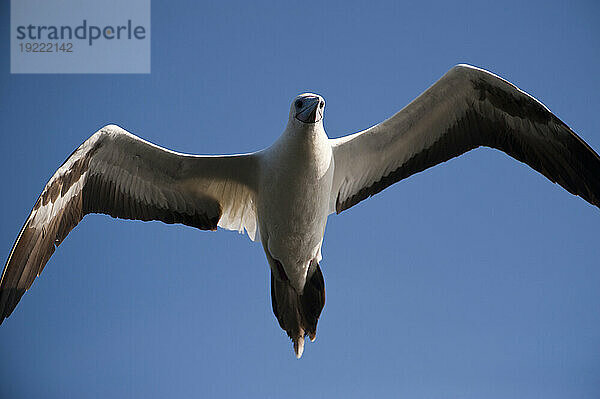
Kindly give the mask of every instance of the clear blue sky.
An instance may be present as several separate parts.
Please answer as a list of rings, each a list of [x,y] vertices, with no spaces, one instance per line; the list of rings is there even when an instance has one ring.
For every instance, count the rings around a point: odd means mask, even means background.
[[[598,398],[600,392],[600,211],[498,151],[481,149],[405,180],[329,221],[322,253],[327,298],[315,343],[308,343],[301,361],[294,358],[290,342],[272,314],[268,268],[261,246],[234,232],[203,232],[187,227],[117,220],[97,215],[88,216],[66,239],[10,318],[0,328],[0,398],[45,398],[338,397],[483,398]],[[596,1],[443,1],[311,3],[242,2],[223,5],[191,1],[152,3],[152,73],[148,75],[9,75],[8,1],[0,2],[0,53],[0,174],[2,181],[0,248],[3,263],[28,213],[47,180],[72,150],[102,125],[113,122],[151,141],[178,151],[213,154],[256,150],[271,144],[283,130],[293,96],[311,90],[326,97],[325,127],[330,137],[348,134],[379,122],[404,106],[455,64],[465,62],[493,71],[537,97],[598,151],[600,147],[600,7]]]

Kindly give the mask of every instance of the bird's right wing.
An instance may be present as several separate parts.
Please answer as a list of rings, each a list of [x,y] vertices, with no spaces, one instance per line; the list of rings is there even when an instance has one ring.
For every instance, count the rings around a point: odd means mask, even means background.
[[[0,323],[11,314],[19,300],[42,270],[56,248],[85,215],[91,213],[103,213],[117,218],[161,221],[167,223],[179,223],[205,230],[215,230],[219,227],[247,232],[251,239],[255,239],[258,225],[255,204],[257,161],[254,154],[218,156],[200,156],[177,153],[147,142],[117,126],[109,125],[100,130],[78,147],[50,179],[29,215],[11,251],[0,280]]]

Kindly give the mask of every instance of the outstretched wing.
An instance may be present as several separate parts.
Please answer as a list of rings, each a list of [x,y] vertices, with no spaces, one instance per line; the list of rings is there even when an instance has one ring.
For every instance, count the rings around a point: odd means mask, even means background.
[[[199,156],[176,153],[147,142],[117,126],[109,125],[98,131],[74,151],[48,182],[25,223],[13,247],[0,280],[0,323],[11,314],[21,297],[40,273],[57,247],[87,213],[101,213],[124,219],[157,220],[167,223],[179,223],[205,230],[216,230],[217,226],[240,231],[246,230],[251,239],[255,239],[257,224],[254,200],[255,193],[256,159],[252,154],[223,156]]]
[[[458,65],[445,74],[441,79],[407,106],[389,119],[362,132],[331,140],[335,164],[334,180],[330,201],[330,211],[339,213],[407,177],[481,146],[496,148],[527,164],[573,194],[580,196],[592,204],[600,207],[600,157],[587,144],[540,102],[510,83],[486,71],[466,65]]]

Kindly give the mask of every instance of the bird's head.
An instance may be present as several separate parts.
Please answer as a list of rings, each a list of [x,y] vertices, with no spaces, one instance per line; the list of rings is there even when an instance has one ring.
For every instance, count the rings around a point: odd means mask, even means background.
[[[323,118],[325,103],[324,99],[319,95],[311,93],[305,93],[298,96],[293,100],[290,108],[289,123],[293,123],[295,126],[314,125],[320,123]]]

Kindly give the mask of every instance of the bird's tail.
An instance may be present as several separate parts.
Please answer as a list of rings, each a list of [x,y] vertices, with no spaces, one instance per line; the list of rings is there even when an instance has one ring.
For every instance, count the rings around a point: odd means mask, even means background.
[[[303,294],[299,295],[289,282],[280,280],[271,273],[271,291],[273,311],[282,329],[284,329],[292,340],[297,359],[301,357],[304,347],[304,338],[308,335],[312,342],[316,339],[316,330],[318,320],[325,303],[325,291],[323,275],[318,264],[317,265],[315,271],[305,285]]]

